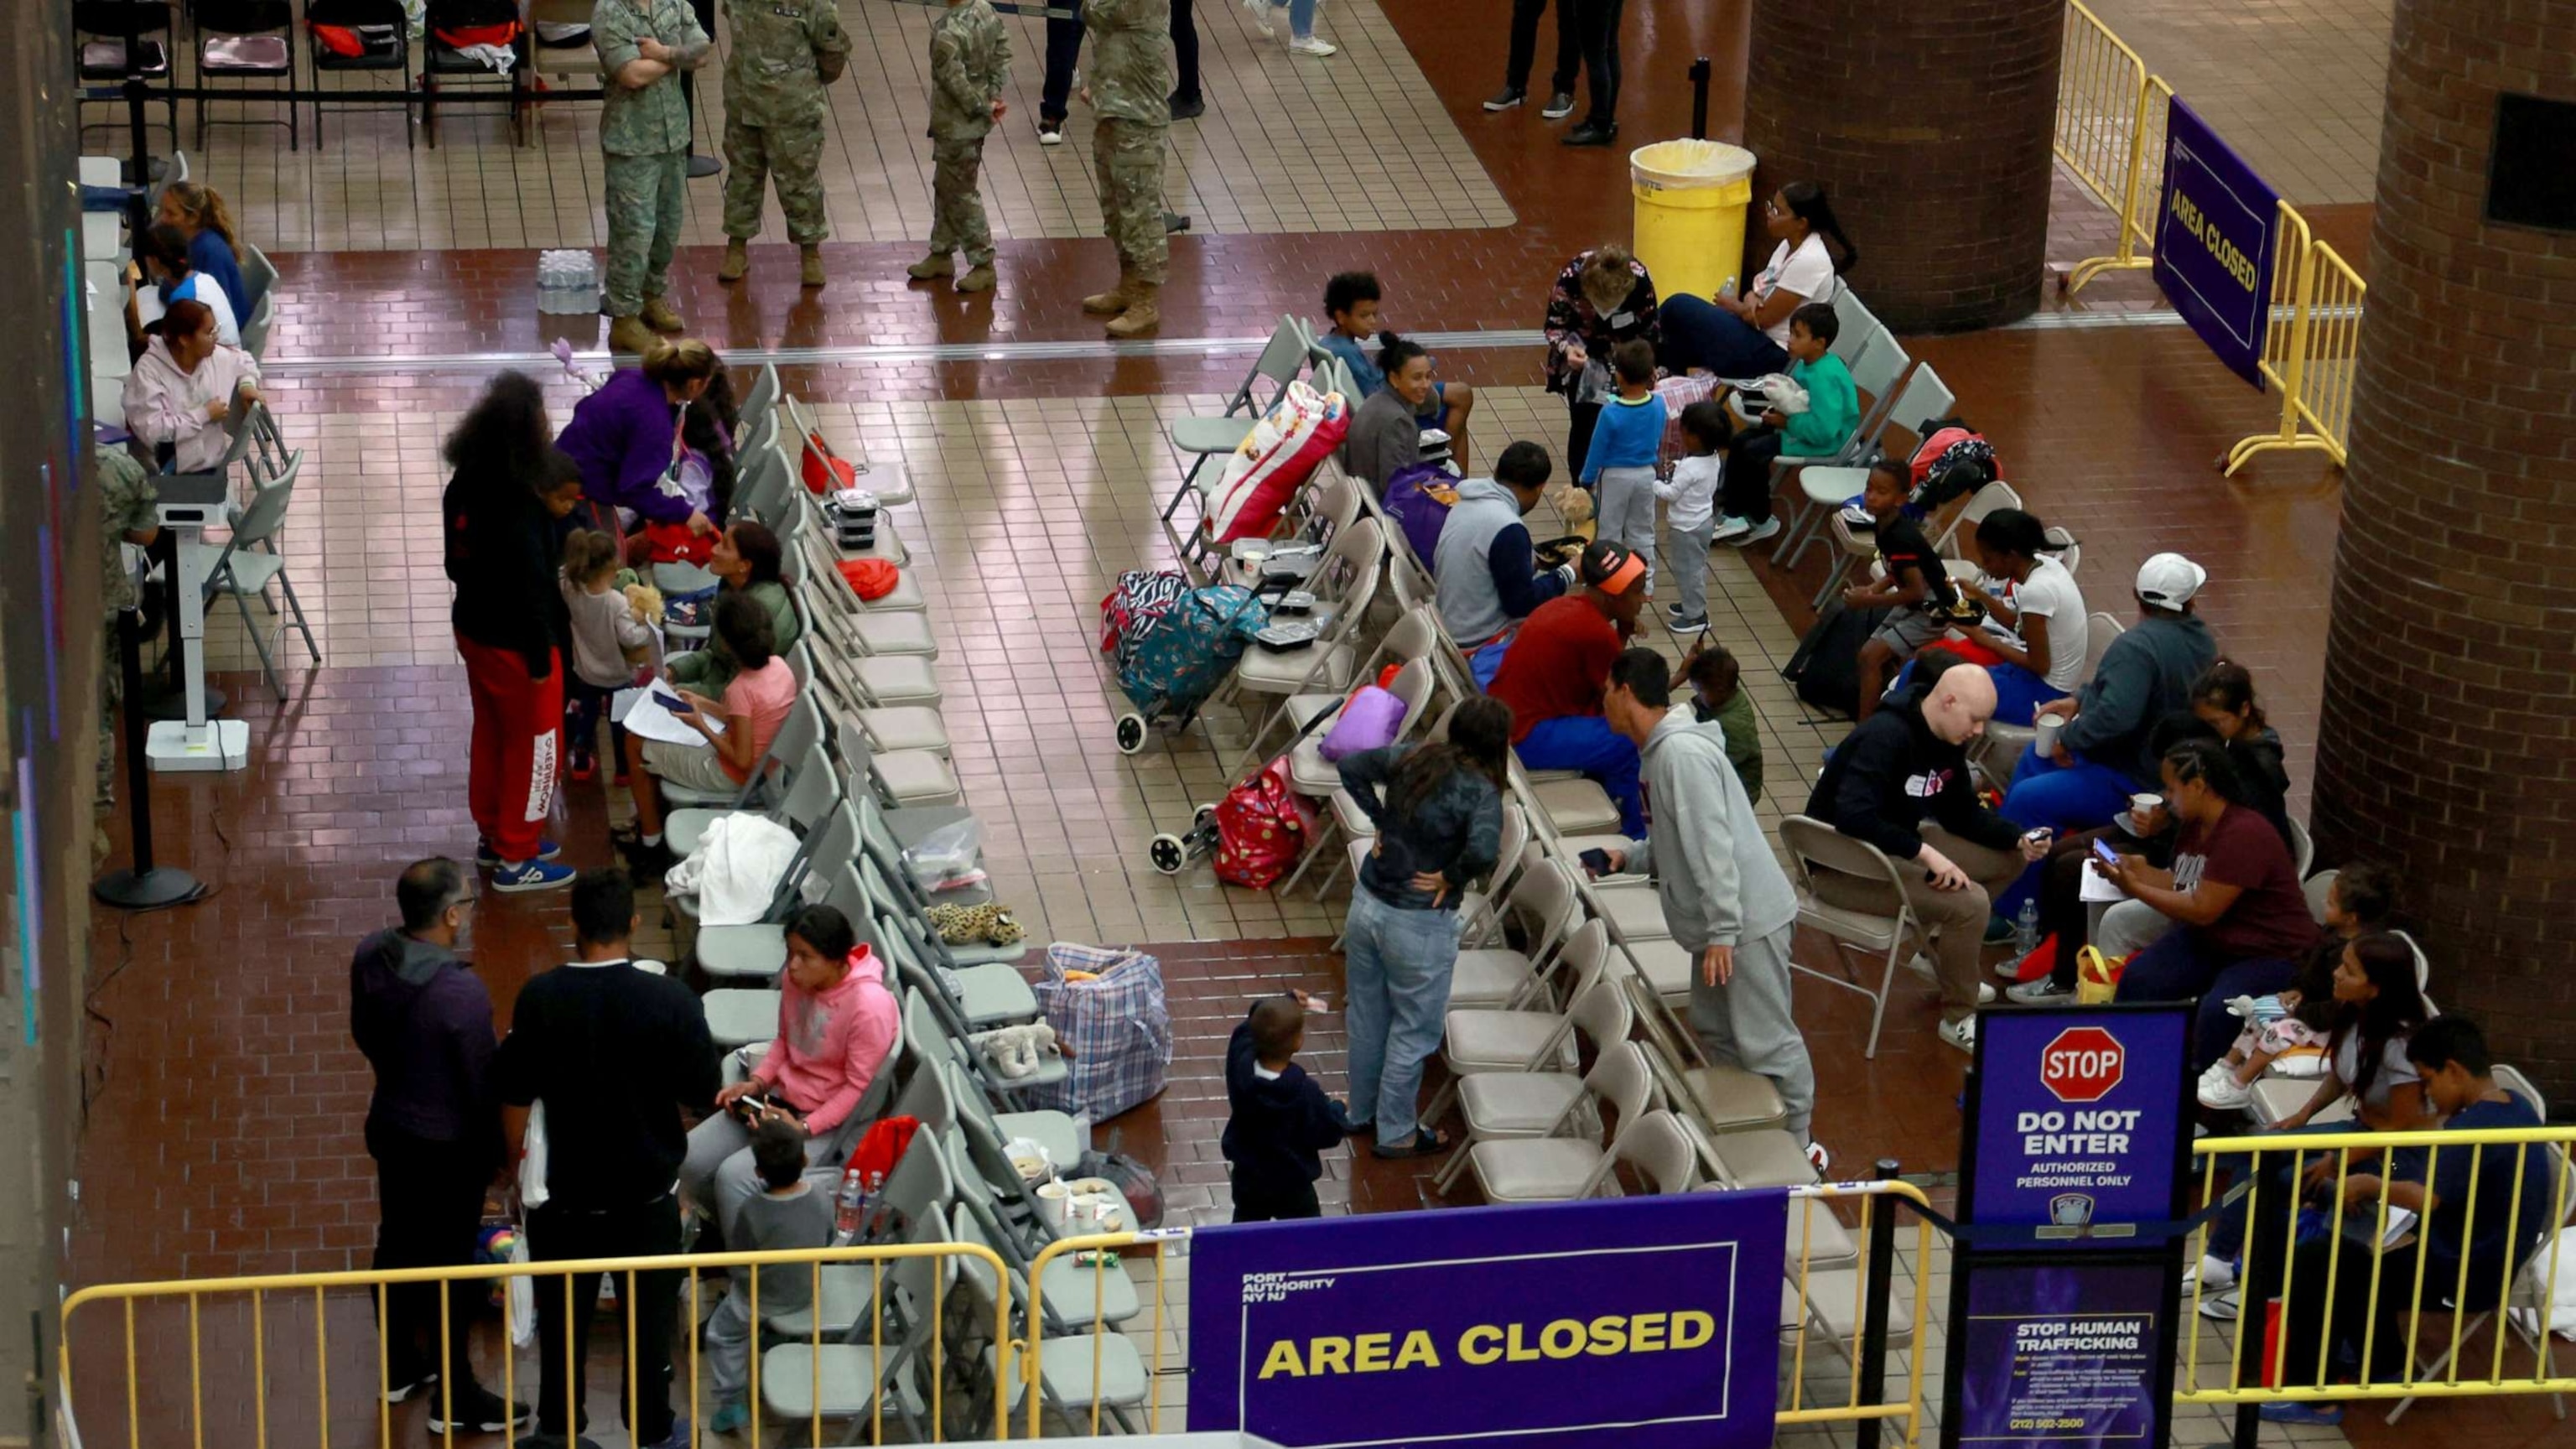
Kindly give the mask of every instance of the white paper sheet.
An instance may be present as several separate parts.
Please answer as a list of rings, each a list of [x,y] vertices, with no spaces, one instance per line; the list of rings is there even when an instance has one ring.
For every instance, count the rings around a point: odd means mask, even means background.
[[[652,697],[659,692],[676,699],[668,685],[654,685],[618,691],[612,698],[612,713],[626,730],[644,739],[679,744],[697,745],[706,743],[706,736]],[[707,716],[707,723],[718,736],[723,733],[722,719]]]
[[[2080,888],[2080,900],[2087,903],[2100,902],[2119,902],[2130,898],[2100,873],[2095,863],[2088,860],[2082,873]]]

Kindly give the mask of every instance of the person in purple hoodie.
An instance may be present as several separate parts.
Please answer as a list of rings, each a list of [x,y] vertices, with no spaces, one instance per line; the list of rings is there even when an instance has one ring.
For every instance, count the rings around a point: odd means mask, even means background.
[[[595,512],[595,520],[583,523],[623,535],[612,516],[618,507],[631,510],[647,522],[682,524],[703,535],[715,532],[715,524],[683,493],[678,470],[681,454],[680,413],[706,392],[723,364],[709,344],[691,337],[658,338],[643,354],[640,367],[615,371],[606,384],[576,404],[572,418],[556,443],[580,465],[586,499]]]
[[[376,1269],[464,1266],[473,1263],[486,1193],[506,1160],[499,1104],[488,1079],[497,1039],[491,998],[456,951],[467,935],[474,897],[462,866],[444,857],[416,861],[395,885],[402,925],[371,934],[358,945],[351,966],[351,1033],[373,1069],[375,1085],[364,1131],[379,1180],[380,1227],[372,1264]],[[468,1327],[485,1283],[460,1279],[447,1284],[446,1342],[440,1355],[441,1310],[438,1284],[401,1285],[387,1290],[383,1325],[387,1402],[426,1394],[430,1403],[429,1433],[497,1433],[526,1427],[533,1419],[528,1405],[506,1402],[474,1378]]]

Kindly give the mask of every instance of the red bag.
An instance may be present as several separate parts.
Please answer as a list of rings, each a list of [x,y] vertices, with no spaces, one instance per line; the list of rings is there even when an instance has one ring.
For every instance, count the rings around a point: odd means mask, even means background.
[[[855,465],[837,456],[819,433],[808,433],[801,463],[801,473],[805,485],[812,494],[821,495],[857,486]]]
[[[837,567],[845,581],[861,601],[872,601],[886,597],[894,590],[899,582],[899,569],[895,564],[879,559],[839,560]]]
[[[702,566],[711,561],[714,536],[695,533],[686,524],[652,523],[645,527],[644,532],[649,548],[649,563],[685,563]]]
[[[891,1175],[921,1124],[917,1118],[906,1116],[882,1118],[872,1123],[852,1151],[845,1165],[845,1170],[858,1170],[863,1174],[862,1181],[869,1174]]]
[[[2028,983],[2052,974],[2058,949],[2059,937],[2052,933],[2044,938],[2020,963],[2016,976],[2016,983]]]
[[[1292,869],[1312,833],[1305,806],[1289,787],[1289,763],[1284,755],[1270,762],[1259,774],[1230,790],[1216,808],[1215,821],[1220,836],[1213,869],[1219,881],[1264,890]]]
[[[363,56],[366,48],[355,31],[347,27],[308,21],[308,25],[317,44],[337,55],[353,58]]]

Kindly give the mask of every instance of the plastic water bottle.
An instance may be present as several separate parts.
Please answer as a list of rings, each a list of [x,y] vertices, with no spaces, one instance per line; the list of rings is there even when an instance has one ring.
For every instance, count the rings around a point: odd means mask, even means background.
[[[2026,956],[2035,949],[2038,943],[2038,908],[2035,897],[2024,901],[2018,916],[2015,934],[2016,956]]]
[[[835,1207],[835,1224],[837,1232],[845,1236],[856,1235],[862,1224],[868,1198],[868,1191],[860,1171],[854,1168],[846,1171],[836,1196]]]

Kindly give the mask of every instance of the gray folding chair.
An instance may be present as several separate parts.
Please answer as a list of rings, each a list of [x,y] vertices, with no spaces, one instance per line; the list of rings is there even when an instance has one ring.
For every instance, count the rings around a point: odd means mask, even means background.
[[[248,599],[256,595],[273,616],[279,611],[267,594],[272,583],[282,592],[291,619],[276,630],[281,636],[288,627],[301,633],[313,664],[319,666],[323,657],[286,571],[286,559],[276,548],[276,536],[284,523],[304,457],[300,450],[291,455],[277,479],[257,488],[249,504],[234,512],[230,536],[221,544],[195,543],[186,545],[190,568],[203,568],[202,598],[209,603],[220,593],[232,596],[261,663],[263,674],[281,703],[287,696],[266,634],[248,609]]]

